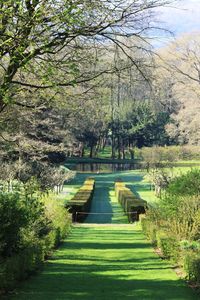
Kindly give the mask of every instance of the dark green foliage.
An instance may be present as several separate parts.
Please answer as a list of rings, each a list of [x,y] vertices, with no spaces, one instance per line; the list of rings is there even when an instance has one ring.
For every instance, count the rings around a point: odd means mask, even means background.
[[[184,261],[184,268],[188,279],[194,281],[199,284],[200,282],[200,248],[199,239],[200,217],[200,170],[193,170],[176,178],[171,182],[166,190],[166,195],[162,197],[157,207],[151,208],[145,219],[141,220],[143,230],[149,239],[160,248],[164,257],[172,260],[182,266]]]
[[[0,261],[0,267],[1,271],[0,274],[0,291],[4,291],[12,289],[16,284],[19,281],[23,280],[40,268],[44,259],[44,251],[42,242],[38,240],[35,244],[30,245],[29,247],[10,257],[8,257]]]
[[[11,194],[13,193],[0,193],[0,256],[5,257],[10,256],[14,253],[18,251],[21,245],[22,231],[23,228],[27,227],[28,223],[28,212],[27,208],[21,200],[19,193]]]
[[[151,242],[155,247],[157,244],[156,232],[157,230],[155,224],[152,222],[147,218],[142,218],[141,221],[141,223],[143,231],[147,237]]]
[[[184,268],[187,275],[187,278],[190,280],[200,283],[200,253],[195,253],[192,251],[188,251],[185,256],[184,263]]]
[[[171,195],[200,195],[200,170],[196,169],[195,169],[188,172],[187,173],[175,178],[169,185],[167,189],[167,193],[168,193]]]
[[[180,256],[180,246],[178,242],[177,241],[176,237],[174,237],[170,235],[163,231],[160,231],[156,233],[157,239],[157,245],[161,250],[164,257],[168,259],[171,259],[177,263]]]
[[[180,245],[175,236],[173,236],[165,231],[164,229],[160,230],[158,226],[151,219],[147,217],[141,219],[141,222],[142,228],[145,234],[154,246],[160,248],[161,251],[164,258],[173,260],[176,264],[179,260],[180,256]]]
[[[122,108],[125,110],[121,112],[121,115],[110,123],[110,127],[113,133],[115,139],[120,141],[116,147],[126,148],[131,145],[133,145],[139,148],[147,146],[160,145],[164,145],[168,144],[169,140],[168,136],[166,132],[165,127],[169,120],[169,114],[164,112],[156,113],[153,107],[149,103],[138,101],[131,105],[130,103],[127,107]]]
[[[43,264],[44,258],[51,254],[52,249],[56,247],[69,231],[71,221],[68,213],[64,207],[60,206],[53,197],[53,195],[43,197],[37,190],[37,186],[32,182],[27,190],[27,186],[23,186],[20,192],[0,193],[0,270],[0,292],[13,288],[18,280],[22,280],[39,268]]]

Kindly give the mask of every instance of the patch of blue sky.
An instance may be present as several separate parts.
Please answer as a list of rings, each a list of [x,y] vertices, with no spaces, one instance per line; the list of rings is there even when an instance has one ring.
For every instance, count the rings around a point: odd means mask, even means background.
[[[176,1],[178,2],[174,5],[174,7],[163,8],[161,11],[162,13],[160,17],[162,21],[166,23],[167,27],[173,31],[175,35],[179,35],[181,34],[200,30],[200,0],[184,0],[180,1]]]
[[[175,38],[187,33],[200,31],[200,0],[178,0],[174,2],[174,3],[167,7],[157,8],[155,12],[156,12],[156,17],[157,25],[168,30],[174,34],[169,34],[169,32],[156,30],[154,39],[152,41],[153,46],[157,48],[165,46],[167,44]]]

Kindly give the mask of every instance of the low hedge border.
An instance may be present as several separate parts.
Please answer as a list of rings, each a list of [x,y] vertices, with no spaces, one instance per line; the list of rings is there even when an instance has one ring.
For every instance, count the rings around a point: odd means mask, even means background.
[[[180,267],[183,268],[182,275],[184,277],[190,282],[196,285],[195,286],[199,288],[200,286],[200,246],[198,241],[198,247],[192,242],[186,241],[178,242],[174,236],[169,235],[166,229],[158,229],[154,223],[150,220],[144,216],[140,218],[142,229],[145,234],[147,238],[153,245],[155,247],[161,250],[162,258],[170,260],[171,262]],[[188,245],[182,245],[186,243]]]
[[[40,238],[33,237],[28,243],[24,245],[22,249],[11,256],[5,257],[0,257],[0,296],[11,290],[15,288],[19,282],[24,280],[41,269],[45,260],[52,254],[53,250],[57,248],[62,241],[70,230],[71,226],[71,219],[69,214],[64,210],[64,214],[62,216],[61,212],[57,212],[56,216],[53,218],[62,218],[62,222],[59,224],[52,224],[51,230],[44,236]]]
[[[67,202],[66,207],[72,215],[72,221],[75,222],[83,222],[87,216],[87,214],[90,210],[91,203],[93,196],[95,185],[95,180],[92,178],[87,178],[81,187],[71,200]]]
[[[147,207],[147,203],[145,200],[141,199],[134,194],[130,189],[125,186],[125,184],[120,180],[122,179],[117,179],[115,183],[115,194],[118,201],[121,205],[125,213],[127,214],[129,222],[139,221],[139,215],[145,213]]]

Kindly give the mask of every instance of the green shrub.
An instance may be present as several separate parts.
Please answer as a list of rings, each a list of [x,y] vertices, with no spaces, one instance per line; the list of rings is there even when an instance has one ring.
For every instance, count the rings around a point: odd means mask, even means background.
[[[147,218],[143,218],[142,217],[141,222],[142,229],[146,236],[149,241],[150,239],[150,242],[154,245],[152,246],[157,246],[157,240],[156,233],[157,229],[154,223],[153,223]]]
[[[183,146],[172,146],[158,147],[160,146],[152,147],[144,147],[140,149],[135,148],[135,156],[140,159],[143,158],[144,162],[149,164],[150,167],[154,167],[158,165],[160,161],[161,162],[173,162],[179,160],[192,160],[192,159],[196,160],[200,159],[200,148],[199,146],[189,145],[185,145]]]
[[[158,231],[157,234],[157,245],[161,250],[164,257],[168,259],[172,259],[173,261],[178,262],[180,255],[180,247],[178,242],[176,238],[172,236],[169,236],[166,232],[162,231]]]
[[[199,252],[200,254],[200,242],[198,241],[194,241],[182,240],[180,243],[181,250],[184,250],[182,251],[186,250],[189,251],[187,250],[191,250],[195,252]]]
[[[71,223],[71,219],[67,210],[56,201],[53,194],[41,197],[41,194],[36,191],[30,189],[31,193],[29,195],[28,190],[22,190],[21,192],[5,193],[0,193],[0,278],[0,292],[14,288],[18,280],[22,280],[39,268],[42,264],[45,258],[51,253],[52,248],[56,247],[66,235],[69,231]]]
[[[166,227],[172,234],[176,236],[178,241],[185,240],[197,240],[200,238],[200,234],[199,230],[200,226],[200,196],[182,196],[168,195],[160,201],[160,206],[161,216]]]
[[[44,241],[45,257],[49,257],[51,254],[53,249],[55,249],[59,244],[61,240],[60,231],[58,227],[57,229],[53,229],[45,236]]]
[[[185,269],[187,279],[190,280],[197,282],[199,285],[200,283],[200,253],[196,253],[192,251],[188,251],[185,256],[184,263],[184,271]]]
[[[66,209],[59,202],[54,199],[54,196],[55,195],[51,194],[42,198],[44,202],[45,210],[45,214],[47,218],[51,221],[51,229],[52,229],[57,231],[56,235],[60,237],[59,238],[61,241],[66,235],[69,231],[71,227],[71,219],[70,215]]]
[[[187,195],[200,195],[200,170],[198,169],[194,169],[184,174],[182,174],[182,175],[175,178],[171,181],[167,189],[166,190],[169,195],[178,195],[182,196]]]
[[[10,256],[14,253],[18,251],[21,246],[22,234],[22,228],[27,227],[28,223],[28,215],[29,213],[26,207],[22,201],[19,193],[11,194],[13,193],[0,193],[0,256],[7,257],[5,256]]]
[[[30,275],[32,274],[41,267],[42,263],[44,260],[44,254],[43,243],[40,241],[38,241],[33,244],[19,253],[13,255],[13,256],[5,258],[0,260],[0,291],[7,291],[14,288],[18,281],[24,280],[25,279]]]

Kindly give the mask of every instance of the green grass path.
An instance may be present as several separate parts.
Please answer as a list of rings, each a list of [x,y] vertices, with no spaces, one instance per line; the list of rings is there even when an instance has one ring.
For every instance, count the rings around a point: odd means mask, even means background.
[[[90,215],[87,219],[86,224],[74,226],[70,235],[59,249],[55,253],[53,257],[45,264],[43,272],[29,279],[17,290],[17,294],[9,299],[22,300],[105,300],[141,300],[145,299],[152,300],[193,300],[198,299],[182,280],[179,280],[169,263],[160,259],[154,252],[150,244],[145,240],[144,236],[139,227],[133,224],[119,224],[127,222],[123,214],[114,214],[122,212],[114,196],[113,189],[113,175],[98,175],[96,183],[96,189],[92,206],[92,211],[110,212],[110,214],[102,215]],[[94,223],[107,223],[105,224],[91,224]],[[80,177],[80,181],[85,179]]]

